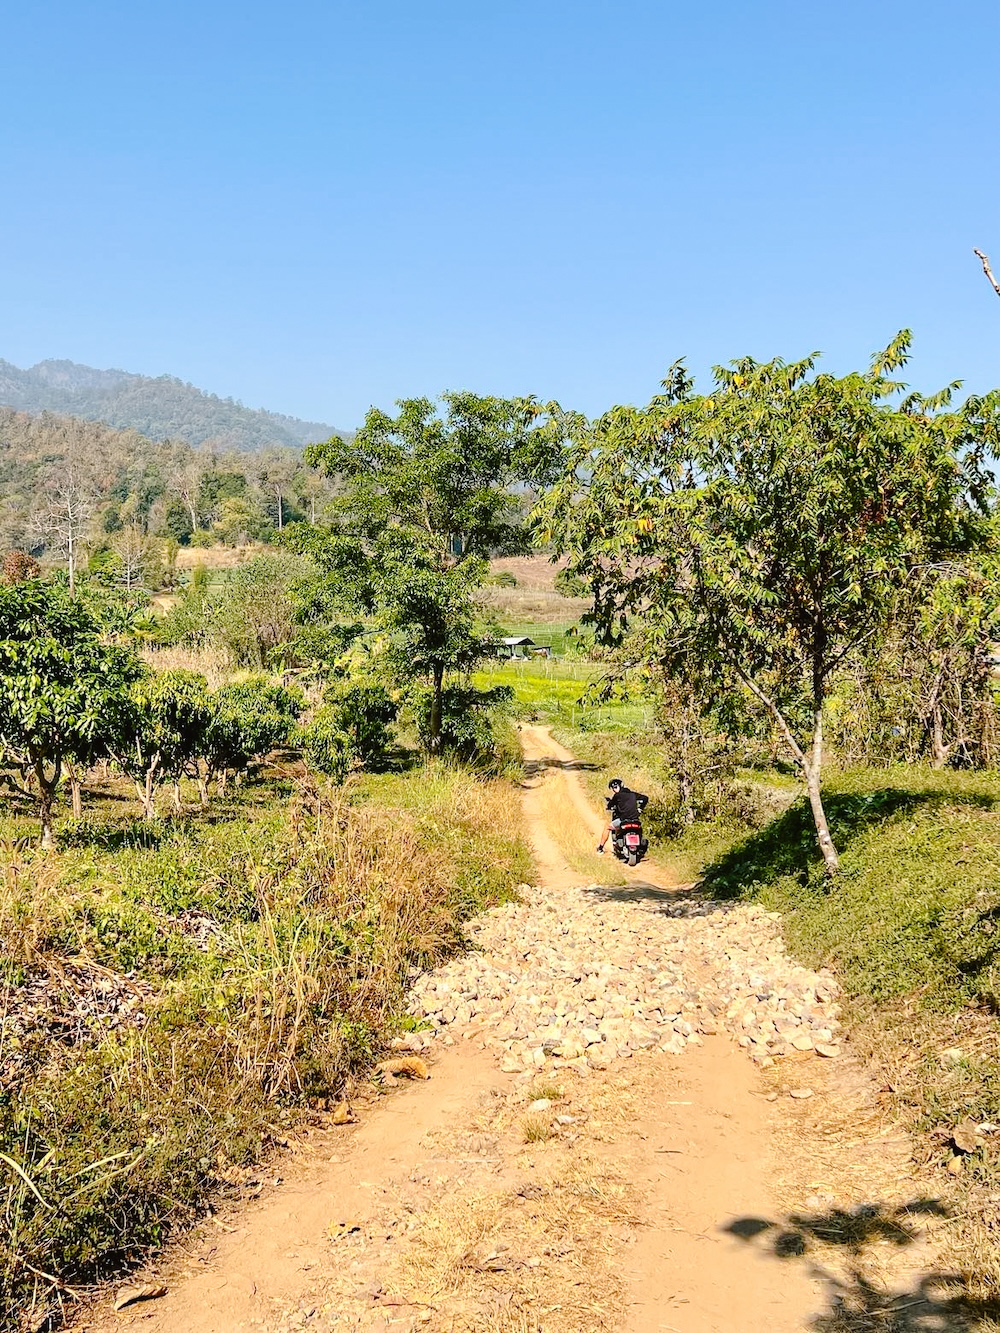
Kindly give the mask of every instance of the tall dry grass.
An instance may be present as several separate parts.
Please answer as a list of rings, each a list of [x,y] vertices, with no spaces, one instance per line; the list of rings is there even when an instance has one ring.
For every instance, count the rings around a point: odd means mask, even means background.
[[[511,787],[436,765],[415,773],[374,779],[347,792],[300,785],[284,811],[249,803],[231,826],[192,821],[145,845],[95,837],[44,862],[20,842],[8,843],[0,885],[0,926],[6,945],[0,987],[0,1327],[9,1328],[26,1305],[39,1317],[72,1290],[126,1266],[194,1212],[234,1169],[258,1159],[277,1127],[295,1120],[307,1098],[340,1094],[352,1078],[366,1071],[402,1022],[408,974],[458,946],[463,917],[509,894],[529,871]],[[61,1015],[89,1007],[96,1017],[65,1026]],[[129,1005],[110,1004],[125,987]]]

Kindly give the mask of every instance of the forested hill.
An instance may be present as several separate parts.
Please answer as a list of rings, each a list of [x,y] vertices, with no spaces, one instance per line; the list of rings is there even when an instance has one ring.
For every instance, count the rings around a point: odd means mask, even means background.
[[[247,407],[236,401],[217,397],[171,376],[150,377],[118,370],[100,370],[64,360],[46,360],[26,370],[0,359],[0,404],[32,413],[50,411],[105,423],[119,429],[132,429],[153,440],[180,439],[196,446],[207,442],[219,450],[255,450],[277,445],[299,447],[308,442],[327,439],[335,432],[332,426]]]

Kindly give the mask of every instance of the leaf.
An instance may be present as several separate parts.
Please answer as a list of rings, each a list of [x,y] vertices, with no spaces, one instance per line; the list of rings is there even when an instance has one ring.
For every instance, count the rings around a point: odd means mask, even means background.
[[[965,1119],[956,1126],[952,1132],[952,1141],[961,1152],[970,1153],[976,1150],[979,1144],[976,1132],[976,1124],[970,1119]]]

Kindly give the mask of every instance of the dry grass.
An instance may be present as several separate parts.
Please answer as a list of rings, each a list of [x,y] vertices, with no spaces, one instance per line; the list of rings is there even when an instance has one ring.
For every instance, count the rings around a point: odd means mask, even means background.
[[[523,1118],[521,1125],[522,1140],[527,1144],[545,1142],[551,1137],[553,1132],[552,1119],[547,1113],[533,1112]]]
[[[551,589],[541,588],[526,588],[486,587],[479,596],[487,612],[508,628],[514,626],[521,627],[539,625],[565,628],[577,622],[590,605],[589,599],[568,598]]]
[[[218,649],[210,647],[189,648],[178,645],[160,647],[146,646],[140,652],[144,661],[157,672],[179,669],[193,671],[205,676],[211,689],[218,688],[240,673],[234,669],[227,654]]]
[[[510,573],[516,578],[518,587],[531,591],[541,591],[554,592],[554,580],[557,574],[568,563],[564,557],[554,561],[543,555],[508,557],[497,558],[490,562],[491,573]]]
[[[338,1094],[354,1073],[368,1069],[402,1014],[408,970],[440,959],[459,942],[462,918],[510,893],[529,868],[507,787],[440,767],[380,781],[378,807],[365,804],[359,787],[351,797],[302,786],[289,806],[249,789],[227,818],[223,809],[150,832],[126,824],[114,799],[105,828],[94,813],[57,855],[44,858],[10,836],[0,881],[0,930],[5,944],[0,991],[0,1324],[8,1328],[26,1298],[39,1318],[60,1288],[92,1281],[161,1238],[170,1223],[189,1218],[232,1167],[254,1161],[278,1125],[293,1122],[305,1098]],[[102,1003],[115,1022],[102,1022]]]
[[[231,547],[219,545],[207,547],[180,547],[177,553],[176,564],[179,569],[191,569],[200,565],[208,569],[231,569],[244,561],[273,548],[258,543],[239,547]]]

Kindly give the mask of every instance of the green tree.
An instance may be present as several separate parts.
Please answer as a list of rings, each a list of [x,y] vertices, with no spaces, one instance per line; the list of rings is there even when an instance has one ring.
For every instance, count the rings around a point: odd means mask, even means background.
[[[395,417],[373,407],[354,440],[334,439],[307,447],[306,460],[344,485],[330,505],[338,521],[324,529],[299,525],[289,540],[297,549],[310,551],[340,591],[342,603],[370,613],[375,630],[385,636],[386,664],[398,680],[428,679],[432,691],[426,743],[433,753],[441,747],[442,700],[447,672],[468,670],[487,648],[475,598],[486,577],[488,556],[523,552],[531,546],[519,490],[546,484],[558,473],[567,420],[555,405],[543,408],[530,399],[499,399],[467,393],[445,394],[443,416],[429,399],[402,400]]]
[[[212,524],[212,531],[220,541],[229,546],[241,546],[255,540],[261,540],[270,533],[270,526],[266,517],[253,497],[242,495],[222,499],[217,508],[217,515]]]
[[[242,773],[273,750],[287,742],[303,705],[301,695],[261,675],[223,685],[210,696],[210,714],[199,757],[202,762],[196,766],[202,803],[207,805],[209,780],[215,779],[223,786],[229,773]]]
[[[647,409],[615,408],[583,434],[561,480],[540,510],[540,522],[594,594],[593,619],[604,642],[614,642],[636,621],[655,626],[650,653],[659,639],[667,656],[681,643],[719,682],[747,692],[773,723],[803,776],[827,873],[839,867],[821,796],[824,711],[833,674],[884,630],[899,590],[912,581],[915,571],[942,552],[976,546],[991,492],[983,455],[997,441],[1000,397],[974,398],[952,410],[952,387],[931,398],[908,394],[890,377],[906,363],[910,336],[904,333],[864,371],[839,377],[816,373],[813,357],[794,364],[743,360],[716,370],[713,392],[700,396],[682,367],[677,366]]]
[[[430,681],[431,699],[425,740],[431,753],[440,751],[442,744],[443,694],[447,672],[467,672],[487,653],[490,641],[481,623],[475,594],[484,580],[485,562],[467,558],[456,565],[444,566],[421,551],[404,545],[382,561],[374,598],[376,627],[386,635],[384,657],[393,675],[403,681],[423,676]]]
[[[232,571],[216,604],[213,616],[213,631],[218,641],[236,664],[260,670],[272,664],[273,660],[291,645],[298,632],[300,602],[297,596],[297,588],[312,572],[311,565],[301,558],[285,552],[263,554],[244,561]]]
[[[443,556],[456,559],[520,553],[530,549],[530,535],[524,523],[517,488],[547,485],[557,474],[567,419],[554,404],[544,408],[531,399],[504,399],[460,392],[444,394],[444,416],[428,398],[401,400],[396,417],[376,408],[369,409],[363,428],[349,441],[338,437],[306,447],[305,460],[331,478],[340,477],[346,485],[343,494],[332,502],[350,532],[373,539],[390,527],[410,532]]]
[[[86,762],[116,739],[113,733],[120,717],[118,702],[141,674],[141,666],[130,651],[102,643],[96,621],[84,606],[58,587],[35,581],[0,587],[0,744],[5,760],[36,786],[34,794],[22,787],[20,793],[38,802],[42,847],[54,846],[53,807],[59,784],[69,762]]]
[[[133,782],[147,820],[156,819],[155,799],[159,787],[168,780],[176,780],[204,753],[212,712],[205,676],[188,670],[176,669],[144,676],[133,683],[121,705],[121,721],[111,746],[112,755],[118,766]]]

